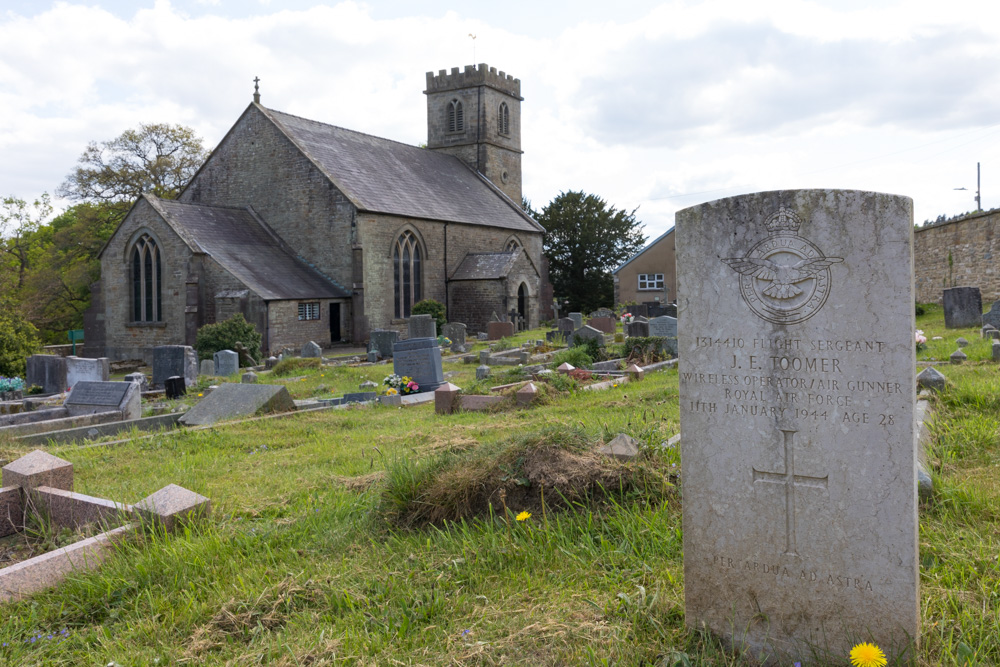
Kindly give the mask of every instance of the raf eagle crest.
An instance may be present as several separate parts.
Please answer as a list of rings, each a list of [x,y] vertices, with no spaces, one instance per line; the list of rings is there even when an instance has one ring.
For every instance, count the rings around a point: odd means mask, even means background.
[[[779,324],[793,324],[804,321],[820,310],[829,294],[831,276],[829,267],[844,260],[839,257],[828,257],[816,246],[797,234],[801,221],[795,213],[782,206],[764,222],[771,235],[756,245],[743,257],[720,259],[740,275],[740,291],[747,305],[762,319]]]

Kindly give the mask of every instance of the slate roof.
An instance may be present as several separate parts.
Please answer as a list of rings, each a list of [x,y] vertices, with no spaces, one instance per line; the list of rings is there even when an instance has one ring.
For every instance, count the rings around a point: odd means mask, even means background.
[[[255,104],[361,211],[453,222],[483,225],[521,231],[544,232],[543,228],[520,208],[520,202],[513,202],[487,179],[469,168],[454,156],[381,138],[269,109]]]
[[[264,300],[335,298],[346,298],[349,294],[295,255],[260,218],[249,209],[184,203],[142,195],[185,241],[193,251],[206,253]]]
[[[475,253],[468,253],[453,274],[450,280],[493,280],[505,277],[509,274],[514,265],[520,250],[512,252]]]

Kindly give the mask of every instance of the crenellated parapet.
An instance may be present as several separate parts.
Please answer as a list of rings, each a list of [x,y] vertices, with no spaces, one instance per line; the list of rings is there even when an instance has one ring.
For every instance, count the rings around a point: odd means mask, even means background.
[[[428,94],[485,85],[505,93],[521,100],[520,91],[520,80],[493,67],[488,67],[484,62],[477,65],[466,65],[462,71],[457,67],[452,67],[450,73],[442,68],[436,75],[432,72],[426,72],[426,83],[427,87],[424,93]]]

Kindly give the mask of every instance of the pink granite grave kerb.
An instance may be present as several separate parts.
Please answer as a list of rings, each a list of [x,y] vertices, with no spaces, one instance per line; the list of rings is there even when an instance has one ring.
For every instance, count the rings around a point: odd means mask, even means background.
[[[529,382],[523,387],[517,391],[515,395],[517,404],[521,406],[527,406],[537,398],[539,391],[533,382]]]
[[[18,486],[26,491],[39,486],[44,486],[69,491],[73,490],[73,464],[40,450],[35,450],[2,468],[3,486]]]
[[[184,520],[201,516],[209,516],[211,509],[211,501],[206,497],[174,484],[170,484],[139,502],[135,504],[133,508],[136,514],[147,521],[161,523],[168,531],[172,531]]]

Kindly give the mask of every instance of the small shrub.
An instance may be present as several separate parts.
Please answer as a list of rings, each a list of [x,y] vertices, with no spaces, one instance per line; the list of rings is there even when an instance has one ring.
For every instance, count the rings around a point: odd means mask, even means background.
[[[23,317],[14,303],[9,299],[0,299],[0,375],[13,376],[19,376],[24,374],[26,369],[26,358],[34,353],[38,346],[37,329],[27,319]]]
[[[216,352],[227,349],[234,350],[237,342],[241,343],[245,346],[251,357],[259,360],[262,337],[256,330],[253,324],[249,323],[242,314],[238,313],[232,317],[220,323],[205,325],[198,330],[195,347],[200,359],[212,359]],[[241,365],[247,365],[245,360],[241,359]]]
[[[514,342],[511,338],[503,337],[493,345],[493,350],[497,352],[509,350],[515,348],[516,346]]]
[[[555,368],[567,362],[577,368],[591,368],[594,360],[588,353],[586,347],[582,346],[575,346],[558,352],[554,355],[551,363]]]
[[[413,305],[411,311],[411,315],[415,315],[426,314],[430,315],[435,319],[438,333],[442,331],[443,326],[447,323],[445,305],[433,299],[424,299]]]
[[[321,360],[317,358],[290,357],[282,360],[276,364],[272,370],[272,374],[278,377],[291,375],[304,370],[312,370],[319,369],[321,365]]]

